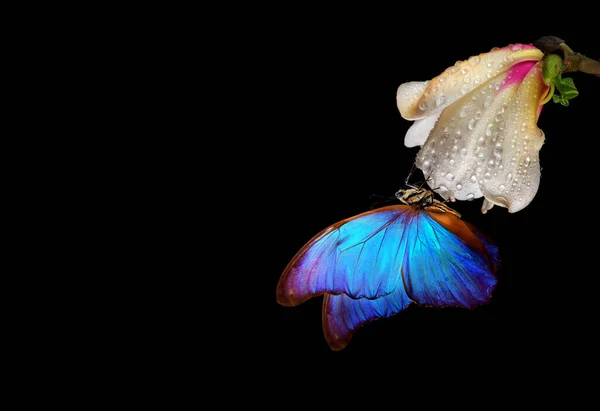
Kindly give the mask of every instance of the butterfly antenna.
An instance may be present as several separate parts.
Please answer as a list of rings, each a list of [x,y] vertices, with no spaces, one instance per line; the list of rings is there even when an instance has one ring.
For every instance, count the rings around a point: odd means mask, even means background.
[[[409,181],[409,180],[413,173],[416,167],[416,163],[414,161],[411,166],[411,168],[408,175],[405,180],[404,184],[407,186],[410,186]]]
[[[398,197],[394,196],[384,196],[376,194],[371,194],[369,198],[372,200],[377,200],[372,203],[370,208],[373,209],[378,208],[381,206],[387,205],[391,203],[396,203]]]

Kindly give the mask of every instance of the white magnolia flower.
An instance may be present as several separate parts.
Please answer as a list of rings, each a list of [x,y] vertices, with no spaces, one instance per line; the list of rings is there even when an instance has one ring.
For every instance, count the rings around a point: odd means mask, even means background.
[[[398,107],[403,118],[415,121],[405,136],[406,147],[422,146],[416,157],[416,164],[428,179],[429,186],[447,200],[470,200],[484,196],[483,214],[496,205],[505,206],[511,213],[521,210],[531,202],[537,192],[540,180],[539,152],[544,142],[544,134],[536,125],[542,106],[549,96],[549,89],[542,77],[542,52],[531,45],[515,44],[478,55],[457,63],[430,81],[404,83],[398,88],[397,99]]]

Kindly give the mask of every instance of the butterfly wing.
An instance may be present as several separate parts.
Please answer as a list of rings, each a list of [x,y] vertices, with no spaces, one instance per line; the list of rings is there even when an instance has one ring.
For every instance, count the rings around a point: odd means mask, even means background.
[[[340,350],[346,347],[355,332],[363,325],[376,319],[387,318],[403,310],[412,302],[405,291],[404,286],[398,286],[392,293],[373,300],[364,298],[358,299],[353,299],[344,294],[337,295],[325,294],[322,314],[324,334],[329,346],[334,350]]]
[[[406,228],[411,247],[409,252],[405,253],[402,267],[403,281],[407,293],[411,299],[420,304],[439,307],[452,306],[471,308],[489,301],[497,281],[495,275],[498,264],[498,251],[494,244],[473,227],[452,214],[428,211],[420,213],[418,218]]]
[[[277,289],[277,300],[280,304],[288,306],[298,305],[310,298],[324,293],[345,294],[351,297],[373,299],[390,294],[401,284],[401,266],[407,244],[404,227],[414,215],[414,209],[405,205],[395,205],[377,209],[355,216],[332,225],[318,234],[305,245],[290,262],[281,276]]]

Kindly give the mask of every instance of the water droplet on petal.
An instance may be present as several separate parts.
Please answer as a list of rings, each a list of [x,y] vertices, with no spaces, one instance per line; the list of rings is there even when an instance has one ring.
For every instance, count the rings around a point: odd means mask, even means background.
[[[450,165],[453,166],[455,165],[455,161],[454,159],[450,159],[449,162]]]
[[[501,194],[506,188],[505,185],[501,184],[500,184],[498,188]]]
[[[466,108],[468,107],[463,107],[459,113],[459,116],[462,118],[466,117],[468,109]]]
[[[454,175],[451,173],[447,173],[446,178],[450,181],[452,181],[454,179]]]
[[[492,104],[492,96],[487,96],[485,99],[484,103],[484,107],[487,108]]]
[[[468,70],[464,68],[461,70],[461,74],[466,75],[468,72]]]
[[[487,63],[487,67],[492,67],[493,65],[493,63],[494,62],[490,61]]]
[[[505,122],[506,121],[502,121],[500,122],[498,127],[500,131],[503,131],[504,130],[506,125]]]
[[[491,179],[491,175],[489,172],[484,174],[484,178],[487,180],[490,180]]]
[[[474,194],[470,193],[467,195],[467,199],[469,200],[473,200],[474,196]]]
[[[423,111],[427,109],[428,108],[428,104],[424,101],[422,101],[420,102],[418,107]]]
[[[481,147],[482,146],[484,145],[485,141],[483,137],[480,137],[477,142],[477,145]]]
[[[470,77],[468,76],[464,76],[463,79],[464,83],[469,83],[470,81]]]
[[[475,184],[476,182],[477,184],[477,179],[476,175],[472,175],[470,178],[470,181]]]
[[[475,126],[476,122],[477,121],[473,118],[469,121],[468,126],[469,130],[473,130]]]
[[[468,149],[464,148],[462,149],[461,150],[461,156],[465,157],[467,154],[467,150]]]
[[[440,95],[436,100],[435,104],[436,104],[437,108],[438,107],[446,103],[447,101],[447,97],[443,95]]]
[[[493,130],[493,124],[489,123],[491,124],[488,124],[485,131],[485,135],[488,137],[492,136]]]
[[[456,189],[459,191],[461,191],[463,187],[462,184],[458,183],[456,186]]]
[[[470,63],[473,65],[478,65],[480,62],[480,58],[479,56],[475,56],[470,59]]]
[[[529,166],[530,162],[531,161],[529,157],[526,157],[524,161],[524,165],[527,167]]]
[[[522,50],[522,46],[520,45],[515,45],[510,49],[513,51],[517,51]]]
[[[467,87],[463,86],[460,91],[461,91],[461,94],[464,95],[468,92],[468,91]]]
[[[427,172],[431,167],[431,163],[427,160],[423,162],[422,166],[422,170],[425,172]]]
[[[506,177],[506,182],[510,182],[512,179],[512,173],[508,173]]]

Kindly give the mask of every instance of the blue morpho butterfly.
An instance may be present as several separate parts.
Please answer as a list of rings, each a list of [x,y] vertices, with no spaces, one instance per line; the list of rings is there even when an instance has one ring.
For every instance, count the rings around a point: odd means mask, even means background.
[[[324,293],[322,318],[325,337],[331,349],[340,350],[346,347],[355,331],[364,324],[379,318],[386,318],[400,312],[412,303],[436,307],[462,307],[471,309],[490,300],[497,281],[495,275],[499,264],[498,249],[490,239],[470,224],[462,220],[457,212],[434,198],[433,192],[409,185],[409,189],[399,190],[395,195],[402,203],[372,210],[336,223],[320,232],[303,246],[286,267],[277,286],[277,301],[283,306],[295,306]]]

